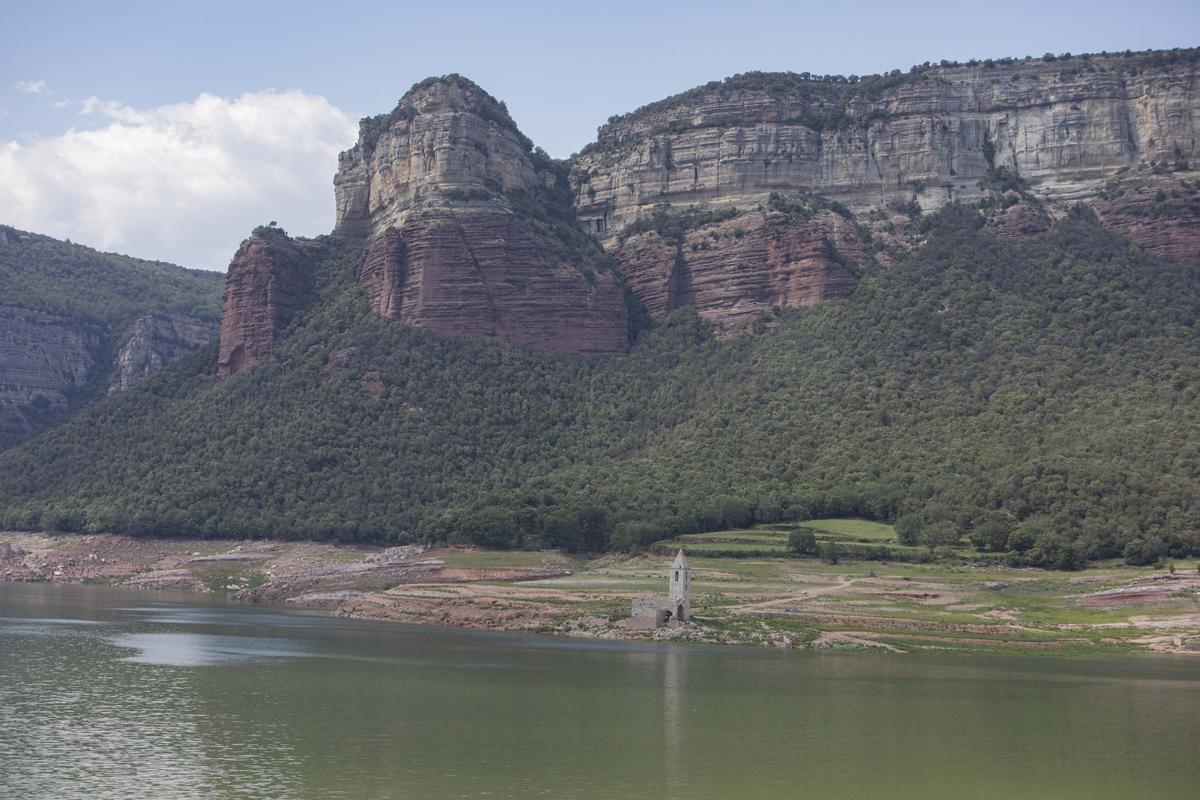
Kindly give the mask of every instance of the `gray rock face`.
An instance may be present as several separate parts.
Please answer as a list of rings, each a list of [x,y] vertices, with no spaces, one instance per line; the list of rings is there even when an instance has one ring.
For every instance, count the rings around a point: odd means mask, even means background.
[[[70,404],[70,393],[84,387],[103,358],[103,333],[99,328],[86,325],[67,317],[11,306],[0,306],[0,441],[27,435],[43,417],[66,410]]]
[[[1200,103],[1195,62],[1155,66],[1116,56],[1080,59],[934,68],[903,78],[876,93],[854,90],[852,85],[810,81],[752,88],[714,84],[613,121],[601,129],[598,140],[574,161],[572,178],[580,221],[609,245],[622,228],[657,205],[754,207],[774,192],[810,192],[836,200],[858,212],[915,199],[927,211],[952,201],[981,198],[980,181],[1001,166],[1023,179],[1035,193],[1051,199],[1072,200],[1094,196],[1105,182],[1130,166],[1159,162],[1185,169],[1199,166]]]
[[[336,182],[337,234],[366,237],[358,276],[373,310],[400,323],[452,334],[495,338],[530,349],[561,356],[602,356],[626,353],[629,344],[627,310],[623,291],[599,249],[570,225],[571,203],[564,176],[535,154],[502,105],[476,85],[457,75],[423,81],[406,94],[392,113],[363,121],[356,147],[341,154]]]
[[[336,233],[347,235],[378,235],[401,223],[408,212],[420,205],[442,206],[467,193],[486,199],[490,194],[535,188],[542,182],[528,152],[528,144],[500,104],[466,79],[434,79],[408,92],[392,114],[364,121],[357,145],[339,156],[339,168],[335,177]]]
[[[216,335],[217,321],[163,313],[151,313],[139,318],[125,336],[114,360],[111,356],[109,332],[103,327],[74,318],[13,306],[0,306],[0,444],[7,444],[35,433],[50,419],[77,406],[82,395],[93,396],[97,382],[101,387],[107,374],[109,393],[131,388],[173,360],[206,344]]]
[[[114,371],[108,389],[110,394],[132,388],[176,359],[207,344],[219,334],[218,320],[152,311],[136,320],[116,355]]]

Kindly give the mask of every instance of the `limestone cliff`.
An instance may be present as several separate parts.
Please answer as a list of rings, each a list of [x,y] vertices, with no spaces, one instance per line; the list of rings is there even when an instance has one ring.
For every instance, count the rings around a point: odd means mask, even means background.
[[[213,319],[161,312],[150,312],[137,319],[118,350],[108,390],[110,394],[132,388],[174,360],[207,344],[219,334],[219,322]]]
[[[219,342],[218,375],[228,376],[256,363],[270,353],[277,337],[302,304],[312,282],[302,249],[280,229],[259,227],[241,245],[228,270]]]
[[[617,277],[606,265],[602,252],[575,226],[565,176],[519,132],[503,105],[465,78],[450,76],[424,81],[407,93],[393,113],[363,121],[357,146],[341,155],[336,182],[337,234],[367,238],[358,275],[374,311],[400,322],[448,333],[488,336],[557,355],[609,355],[628,350],[626,303]]]
[[[109,394],[132,388],[173,360],[206,344],[216,336],[217,320],[163,312],[150,312],[137,319],[122,337],[114,359],[109,343],[111,335],[105,326],[81,318],[12,306],[0,306],[0,443],[8,443],[34,433],[46,423],[97,394],[95,387],[107,383]]]
[[[104,351],[104,333],[102,328],[65,316],[11,306],[0,306],[0,441],[11,441],[33,432],[48,418],[68,410],[73,395],[85,387],[103,361]]]
[[[857,212],[915,201],[927,211],[954,200],[975,200],[987,195],[981,183],[1002,169],[1024,182],[1035,195],[1057,201],[1094,197],[1108,180],[1127,168],[1151,163],[1185,171],[1199,165],[1200,109],[1195,51],[1184,51],[1177,58],[1146,54],[1047,60],[1016,60],[918,69],[912,73],[841,81],[810,79],[790,74],[749,74],[707,85],[614,119],[600,129],[598,140],[574,160],[572,173],[579,218],[609,245],[622,229],[658,205],[754,208],[772,193],[811,192],[840,202]]]
[[[547,158],[519,131],[503,104],[459,75],[426,79],[412,88],[391,113],[363,120],[357,144],[341,155],[335,182],[337,235],[364,242],[356,275],[374,312],[403,323],[448,333],[491,337],[557,355],[607,355],[628,349],[626,289],[656,317],[688,304],[725,331],[739,330],[780,308],[799,308],[850,294],[863,271],[888,264],[896,251],[920,244],[920,214],[954,201],[981,202],[989,228],[1002,239],[1037,235],[1074,202],[1092,203],[1100,220],[1167,259],[1196,259],[1196,173],[1200,96],[1197,91],[1197,50],[944,64],[864,78],[752,73],[712,83],[609,120],[593,144],[564,164]],[[294,310],[298,268],[284,252],[270,258],[240,252],[231,271],[219,370],[228,375],[262,356]]]

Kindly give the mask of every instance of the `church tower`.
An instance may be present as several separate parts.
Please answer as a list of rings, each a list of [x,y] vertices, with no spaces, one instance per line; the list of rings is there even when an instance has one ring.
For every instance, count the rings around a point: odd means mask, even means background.
[[[672,619],[683,622],[690,618],[690,569],[682,549],[680,549],[672,565],[669,580],[669,596]]]

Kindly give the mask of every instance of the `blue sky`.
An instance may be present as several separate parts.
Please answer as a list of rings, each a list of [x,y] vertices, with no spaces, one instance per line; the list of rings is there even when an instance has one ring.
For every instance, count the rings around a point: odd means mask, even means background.
[[[927,61],[1200,45],[1200,3],[1163,1],[954,3],[886,2],[530,2],[316,3],[292,2],[38,2],[3,0],[0,46],[0,170],[20,170],[22,201],[0,202],[0,222],[30,226],[107,247],[151,249],[133,253],[220,268],[242,234],[229,233],[205,251],[193,243],[136,235],[98,235],[128,224],[100,207],[121,190],[55,210],[74,184],[88,191],[104,180],[150,186],[166,178],[141,179],[133,153],[147,133],[185,124],[198,133],[166,154],[145,160],[166,166],[180,147],[208,148],[236,148],[232,163],[249,151],[260,165],[268,142],[303,134],[304,125],[316,125],[323,137],[310,148],[311,163],[295,157],[277,170],[313,170],[312,184],[292,181],[275,194],[325,190],[291,220],[288,199],[261,193],[248,207],[311,236],[332,225],[331,154],[348,143],[346,121],[390,110],[409,85],[430,74],[463,73],[506,102],[521,129],[553,155],[564,157],[587,143],[607,116],[732,73],[758,69],[867,74]],[[247,132],[246,117],[277,113],[285,101],[300,104],[283,132]],[[222,202],[207,186],[201,200],[160,196],[137,213],[173,203],[192,221],[205,214],[204,202]],[[237,120],[238,134],[208,133],[212,113]],[[68,132],[104,131],[103,139],[59,141]],[[200,112],[190,105],[206,94],[227,102]],[[103,164],[76,162],[97,149],[110,153]],[[38,172],[67,161],[75,165],[70,174]],[[193,176],[199,184],[221,183],[221,174]],[[113,177],[112,152],[125,154]],[[245,219],[241,232],[263,220]]]

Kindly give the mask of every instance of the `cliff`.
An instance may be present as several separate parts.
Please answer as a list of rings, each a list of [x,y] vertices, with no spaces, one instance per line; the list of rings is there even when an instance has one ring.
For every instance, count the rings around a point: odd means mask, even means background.
[[[357,145],[341,154],[335,185],[336,235],[364,242],[356,275],[374,312],[399,322],[445,333],[490,337],[557,355],[610,355],[628,350],[627,290],[655,317],[687,305],[724,330],[737,332],[782,308],[799,308],[850,294],[862,273],[921,243],[918,216],[952,202],[980,202],[992,231],[1004,239],[1044,233],[1071,202],[1090,202],[1103,222],[1166,258],[1187,259],[1194,250],[1192,168],[1197,162],[1197,52],[1161,53],[950,64],[863,78],[751,73],[711,83],[609,120],[594,143],[566,163],[550,160],[519,131],[503,104],[460,75],[426,79],[413,87],[391,113],[362,120]],[[295,268],[286,257],[258,267],[241,264],[250,254],[239,254],[231,271],[220,373],[230,374],[261,357],[291,313]],[[1165,204],[1145,181],[1174,173]],[[279,296],[260,307],[272,285]]]
[[[178,358],[202,347],[217,337],[220,328],[218,320],[163,312],[150,312],[138,318],[123,341],[116,355],[115,366],[108,390],[110,394],[132,388]]]
[[[606,355],[624,353],[628,347],[628,322],[623,290],[597,247],[575,227],[565,176],[519,132],[503,105],[465,78],[452,76],[424,81],[408,92],[392,113],[363,121],[357,146],[341,155],[335,183],[338,234],[366,239],[358,276],[373,310],[398,322],[450,333],[491,337],[557,355]]]
[[[660,316],[682,306],[692,306],[700,315],[723,328],[736,329],[752,323],[775,308],[801,308],[851,294],[857,282],[855,276],[871,260],[866,242],[852,222],[830,209],[798,205],[789,206],[777,201],[767,210],[736,214],[652,218],[648,231],[627,227],[613,252],[630,288],[652,316]]]
[[[1105,226],[1136,242],[1149,252],[1166,260],[1179,263],[1200,261],[1200,182],[1176,178],[1158,178],[1107,188],[1091,205]]]
[[[302,304],[311,285],[311,274],[303,250],[279,228],[259,227],[243,242],[230,264],[227,276],[219,340],[218,375],[228,376],[254,364],[270,353],[278,336]]]
[[[83,324],[72,318],[8,305],[0,307],[0,441],[12,441],[32,433],[46,421],[70,408],[72,394],[86,387],[103,358],[104,332],[99,326]]]
[[[701,87],[614,119],[600,129],[598,139],[573,160],[572,175],[579,219],[610,246],[622,229],[658,205],[750,208],[764,203],[772,192],[810,192],[838,201],[857,213],[914,200],[927,212],[954,200],[974,201],[988,194],[982,183],[1003,169],[1045,200],[1077,200],[1096,196],[1107,181],[1131,167],[1154,164],[1185,171],[1197,166],[1200,119],[1196,51],[1165,54],[1018,60],[916,69],[913,73],[845,80],[813,79],[798,75],[750,73]]]
[[[0,446],[6,446],[33,434],[101,396],[133,386],[179,356],[205,345],[215,334],[222,276],[100,251],[0,225],[0,338]]]

